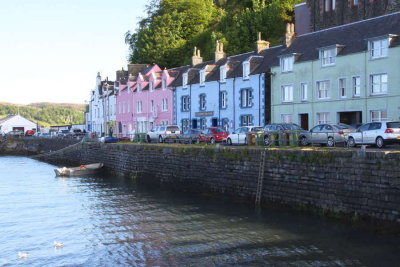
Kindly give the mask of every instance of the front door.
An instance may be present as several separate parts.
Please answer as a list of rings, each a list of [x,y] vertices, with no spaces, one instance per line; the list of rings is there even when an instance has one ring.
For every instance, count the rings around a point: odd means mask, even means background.
[[[213,127],[217,127],[218,125],[218,119],[216,118],[212,118],[212,125]]]
[[[192,127],[193,129],[197,129],[198,128],[197,119],[193,119],[192,122]]]
[[[300,127],[303,129],[308,131],[309,127],[309,118],[308,114],[302,114],[298,115],[300,116]]]

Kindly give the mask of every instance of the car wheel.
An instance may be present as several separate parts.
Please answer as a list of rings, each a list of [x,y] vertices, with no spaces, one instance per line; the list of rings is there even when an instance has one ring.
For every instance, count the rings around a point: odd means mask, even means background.
[[[150,136],[147,135],[147,139],[146,137],[148,143],[151,143],[151,139]]]
[[[303,135],[300,139],[300,145],[303,146],[307,146],[308,144],[307,138],[304,136]]]
[[[163,143],[163,139],[162,136],[159,136],[159,143]]]
[[[383,148],[385,146],[384,141],[382,137],[377,137],[375,143],[378,148]]]
[[[265,136],[264,137],[264,145],[269,146],[271,145],[271,140],[269,136],[267,135]]]
[[[333,137],[329,137],[327,141],[327,146],[330,147],[334,147],[335,146],[335,142]]]
[[[211,138],[210,141],[211,144],[215,144],[215,139],[213,138]]]
[[[348,141],[347,142],[348,147],[355,147],[356,146],[355,141],[353,137],[349,137]]]
[[[230,145],[232,145],[232,141],[229,137],[227,140],[227,144]]]

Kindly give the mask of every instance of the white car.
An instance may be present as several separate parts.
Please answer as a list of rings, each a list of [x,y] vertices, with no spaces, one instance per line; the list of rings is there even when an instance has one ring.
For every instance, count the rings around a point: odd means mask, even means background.
[[[153,129],[148,132],[146,138],[149,143],[153,141],[157,141],[160,143],[164,142],[165,138],[177,139],[181,132],[179,126],[175,125],[164,125],[162,126],[157,126]]]
[[[379,148],[383,147],[387,144],[391,144],[396,143],[400,144],[400,121],[394,121],[392,122],[373,122],[364,124],[358,128],[355,132],[350,133],[348,137],[348,146],[353,147],[357,145],[375,145]]]
[[[248,142],[247,141],[246,137],[248,132],[258,132],[263,130],[263,127],[259,126],[244,126],[237,129],[227,137],[227,143],[228,145],[239,144],[245,144]]]

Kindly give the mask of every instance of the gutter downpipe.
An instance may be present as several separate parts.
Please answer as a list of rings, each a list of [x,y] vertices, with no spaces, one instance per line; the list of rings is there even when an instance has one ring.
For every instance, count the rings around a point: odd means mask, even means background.
[[[221,91],[221,84],[219,80],[218,82],[218,88],[219,86],[218,95],[218,114],[219,112],[218,119],[218,125],[219,123],[222,127],[221,118],[221,93],[220,95]]]
[[[236,112],[235,97],[236,80],[236,77],[234,77],[233,82],[233,130],[235,130],[236,126]]]
[[[258,105],[259,113],[259,121],[258,125],[261,126],[261,86],[260,88],[261,84],[261,78],[262,74],[259,74],[259,91],[258,89],[259,93],[259,105],[258,103],[259,107]]]

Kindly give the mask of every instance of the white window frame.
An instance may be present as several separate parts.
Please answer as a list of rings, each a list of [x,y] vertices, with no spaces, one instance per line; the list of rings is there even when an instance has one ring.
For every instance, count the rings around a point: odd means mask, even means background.
[[[140,93],[141,91],[141,83],[139,83],[141,82],[137,83],[137,92]]]
[[[164,112],[168,111],[168,100],[167,98],[163,98],[162,101],[162,111]]]
[[[293,123],[293,115],[291,114],[281,114],[281,122],[284,123]]]
[[[154,104],[154,100],[151,100],[150,103],[150,111],[153,112],[154,112],[155,108]]]
[[[203,130],[207,128],[207,120],[205,118],[201,118],[200,121],[200,128]]]
[[[188,96],[183,96],[182,99],[182,111],[189,111],[190,109],[189,102],[190,104],[190,97]]]
[[[339,98],[344,99],[342,98],[347,98],[347,79],[343,77],[338,79],[338,88]]]
[[[329,48],[325,48],[320,50],[320,57],[321,67],[325,67],[334,66],[336,65],[337,49],[337,47],[333,47]]]
[[[227,71],[226,65],[224,65],[220,67],[220,82],[226,82],[226,75],[227,77],[226,69]]]
[[[329,99],[330,97],[330,87],[331,81],[329,80],[324,80],[320,81],[317,81],[316,84],[316,98],[319,100]],[[320,90],[320,85],[323,85],[321,84],[326,84],[328,85],[327,88],[322,88],[325,90]],[[322,96],[322,92],[321,94],[319,93],[326,90],[326,95],[324,96]]]
[[[281,71],[282,73],[289,72],[293,71],[294,60],[294,56],[292,55],[288,56],[281,57],[280,62],[281,67]]]
[[[250,74],[250,62],[248,61],[244,61],[242,65],[244,66],[242,66],[243,68],[243,79],[248,79]]]
[[[380,73],[378,74],[371,74],[369,79],[370,83],[370,91],[371,95],[380,95],[387,94],[388,92],[388,74],[386,73]],[[379,80],[377,84],[376,80],[374,84],[374,78],[378,78]],[[383,77],[386,76],[386,82],[383,82]],[[378,90],[374,90],[375,88],[380,89]]]
[[[370,122],[375,122],[386,121],[388,120],[388,116],[387,111],[386,109],[381,109],[383,110],[370,110]],[[373,114],[376,113],[378,114],[378,118],[376,119],[374,119]],[[385,113],[386,117],[385,117],[383,113]]]
[[[137,114],[141,114],[142,112],[142,101],[137,101]]]
[[[307,101],[308,99],[308,82],[303,82],[300,84],[301,96],[301,101]]]
[[[241,116],[241,120],[240,122],[241,126],[252,126],[253,124],[253,116],[249,114],[250,115],[243,115]]]
[[[316,115],[316,124],[329,124],[330,122],[330,112],[317,112]]]
[[[226,91],[222,91],[220,96],[221,100],[221,108],[225,109],[226,107],[227,109],[227,93]]]
[[[182,80],[182,86],[183,88],[187,88],[188,80],[188,73],[186,72],[187,73],[183,73]]]
[[[200,94],[199,96],[200,110],[206,110],[206,95],[204,94]]]
[[[127,102],[127,113],[130,113],[130,102]]]
[[[154,85],[152,81],[150,81],[149,84],[149,91],[152,92],[154,91]]]
[[[190,120],[188,119],[183,119],[182,122],[182,132],[183,132],[190,129]]]
[[[167,83],[166,78],[162,78],[162,90],[166,90],[166,85]]]
[[[282,103],[294,102],[293,101],[293,85],[291,84],[281,85],[281,99]]]
[[[361,76],[353,76],[352,79],[352,84],[351,89],[352,87],[352,96],[355,97],[360,97],[361,95]],[[358,78],[359,84],[356,83],[356,82]],[[357,87],[359,91],[357,94]]]
[[[250,88],[246,88],[241,90],[241,108],[247,108],[252,106],[253,100],[252,89]]]
[[[369,41],[369,52],[370,58],[371,60],[376,59],[389,57],[388,56],[389,47],[390,43],[390,39],[388,38],[382,38],[380,39],[374,39]]]
[[[200,85],[203,86],[205,85],[205,70],[203,69],[204,70],[200,70],[199,74],[200,78],[199,76],[200,80]]]

